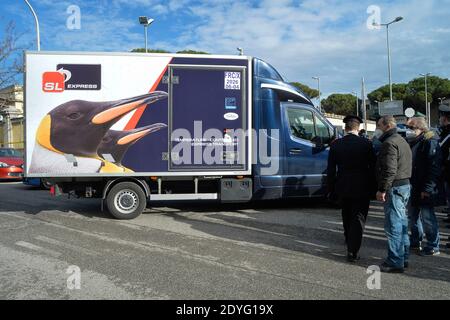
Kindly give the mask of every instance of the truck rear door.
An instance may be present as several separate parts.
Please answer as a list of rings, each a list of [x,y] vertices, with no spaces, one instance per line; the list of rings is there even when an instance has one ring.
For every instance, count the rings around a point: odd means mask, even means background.
[[[169,131],[172,137],[169,142],[169,171],[243,171],[248,169],[247,158],[248,143],[244,136],[234,134],[240,130],[246,130],[248,121],[247,80],[247,71],[246,67],[239,66],[169,65]]]

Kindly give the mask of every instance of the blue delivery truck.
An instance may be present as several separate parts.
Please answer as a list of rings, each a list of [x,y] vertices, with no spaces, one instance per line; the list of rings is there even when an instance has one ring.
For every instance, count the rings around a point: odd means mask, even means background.
[[[244,202],[254,200],[323,197],[326,191],[326,168],[329,145],[336,137],[336,130],[316,108],[306,94],[285,81],[271,65],[258,58],[241,56],[116,53],[25,52],[25,133],[26,141],[25,178],[40,178],[52,185],[51,192],[55,195],[67,194],[78,197],[99,198],[116,219],[131,219],[137,217],[151,201],[177,200],[215,200],[225,202]]]

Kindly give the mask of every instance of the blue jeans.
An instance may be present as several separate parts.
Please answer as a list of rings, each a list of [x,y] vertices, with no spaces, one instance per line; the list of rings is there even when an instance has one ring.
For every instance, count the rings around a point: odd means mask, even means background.
[[[386,258],[386,262],[389,266],[397,268],[403,268],[405,263],[408,262],[409,256],[409,249],[410,245],[408,231],[408,218],[406,210],[410,195],[411,189],[411,185],[403,185],[405,186],[393,187],[387,194],[386,201],[384,205],[385,219],[385,231],[388,241],[388,257]]]
[[[439,245],[440,247],[439,238],[439,225],[435,213],[434,208],[429,206],[422,206],[420,207],[410,207],[409,214],[411,229],[411,236],[410,238],[411,246],[415,247],[419,247],[420,243],[423,239],[424,232],[426,235],[427,241],[427,245],[423,250],[432,250],[439,251]]]

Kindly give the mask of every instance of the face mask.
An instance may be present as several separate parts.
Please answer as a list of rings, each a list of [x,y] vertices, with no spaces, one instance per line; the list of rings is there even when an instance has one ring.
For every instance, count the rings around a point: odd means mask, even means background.
[[[417,136],[418,136],[416,132],[412,130],[407,130],[406,133],[406,139],[409,141],[411,141],[417,138]]]
[[[373,136],[378,139],[385,133],[381,130],[379,129],[378,129],[376,129]]]

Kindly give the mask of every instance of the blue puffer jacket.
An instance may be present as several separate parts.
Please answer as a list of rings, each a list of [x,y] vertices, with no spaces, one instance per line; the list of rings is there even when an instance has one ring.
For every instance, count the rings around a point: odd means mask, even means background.
[[[439,145],[439,138],[431,131],[422,134],[410,144],[411,146],[413,157],[413,167],[411,181],[412,188],[411,197],[411,206],[420,206],[424,205],[429,206],[439,206],[445,204],[445,197],[443,180],[442,155],[441,149]],[[425,192],[431,195],[431,197],[422,199],[420,193]]]

